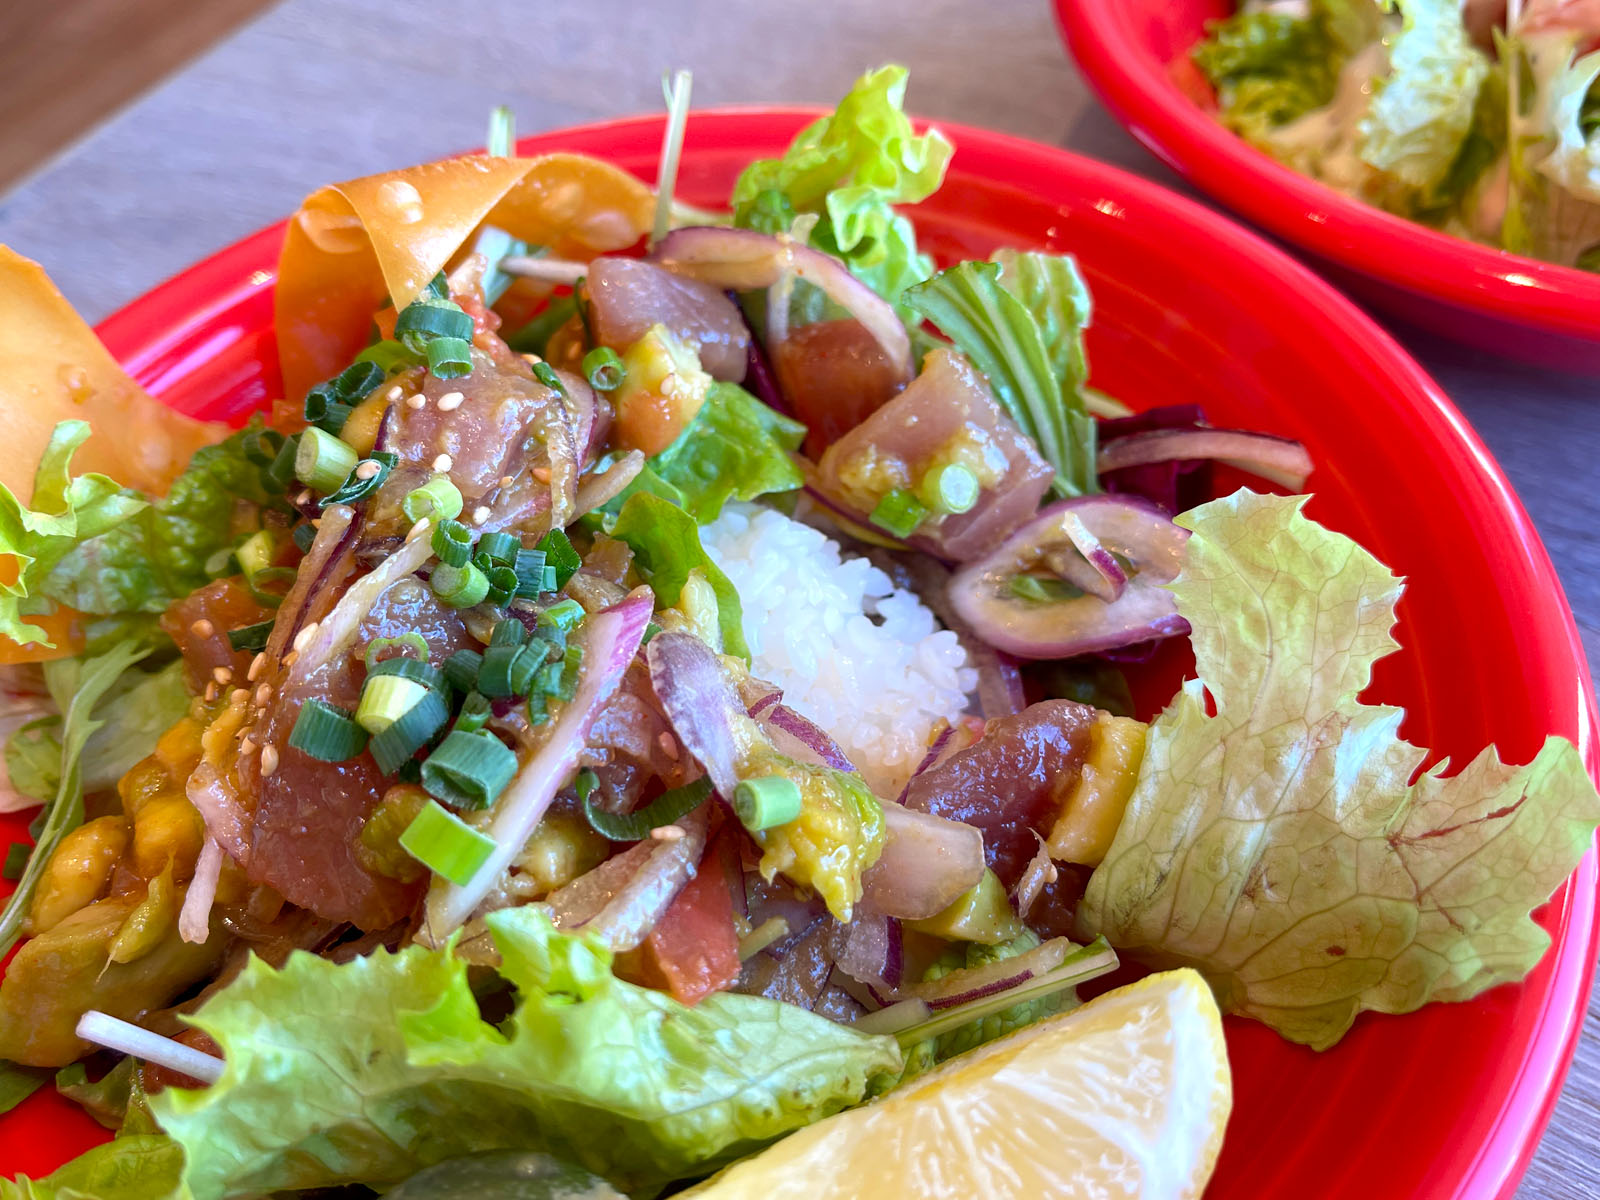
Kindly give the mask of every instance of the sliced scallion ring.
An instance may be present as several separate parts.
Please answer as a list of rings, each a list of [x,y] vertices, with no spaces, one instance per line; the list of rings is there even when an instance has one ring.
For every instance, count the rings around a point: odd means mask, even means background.
[[[439,379],[451,379],[466,376],[472,373],[471,343],[462,337],[433,337],[427,342],[425,350],[429,372]]]
[[[607,840],[622,842],[640,840],[648,836],[653,829],[674,823],[695,809],[711,795],[714,786],[708,776],[664,793],[646,807],[627,814],[610,813],[596,808],[592,800],[592,791],[583,801],[585,814],[591,826]]]
[[[355,715],[355,722],[371,734],[380,734],[415,707],[430,690],[414,680],[391,674],[368,676]]]
[[[426,518],[435,522],[436,526],[459,515],[463,509],[464,503],[461,493],[452,480],[446,474],[435,474],[428,482],[408,493],[402,502],[402,510],[408,521],[415,522]]]
[[[441,602],[449,607],[458,608],[472,607],[484,601],[489,591],[489,579],[478,567],[468,563],[459,567],[443,564],[436,568],[431,578],[432,589]]]
[[[433,531],[431,545],[434,554],[447,566],[458,568],[467,566],[472,552],[473,538],[471,531],[457,520],[445,519]]]
[[[799,787],[791,780],[779,774],[740,781],[731,800],[735,814],[748,831],[758,832],[788,823],[800,815],[802,807],[802,798]]]
[[[392,775],[440,730],[449,719],[449,711],[443,699],[437,691],[427,690],[415,705],[370,740],[370,749],[383,775]]]
[[[589,351],[582,360],[582,370],[592,387],[599,391],[610,392],[620,387],[627,375],[626,367],[622,360],[612,348],[601,346]]]
[[[320,493],[335,493],[350,475],[359,460],[356,451],[332,434],[313,425],[305,430],[299,441],[294,464],[294,476],[308,487]]]
[[[401,847],[414,858],[439,876],[459,886],[467,885],[494,852],[495,842],[487,835],[473,828],[431,799],[413,820],[399,839]]]
[[[318,698],[311,698],[302,706],[288,740],[288,745],[318,760],[328,762],[343,762],[355,757],[368,742],[368,734],[355,721],[351,713]]]
[[[369,673],[373,672],[380,662],[389,660],[379,658],[387,651],[410,652],[389,656],[393,657],[406,657],[424,663],[428,662],[430,651],[427,641],[420,633],[412,631],[398,636],[374,638],[367,646],[364,655],[364,665]]]
[[[454,652],[444,663],[444,675],[448,682],[459,691],[465,693],[475,690],[479,673],[483,663],[482,654],[468,649],[462,649]]]
[[[488,807],[500,794],[517,772],[517,756],[493,735],[485,731],[471,732],[457,730],[449,734],[422,764],[421,784],[433,797],[457,808],[474,810]]]

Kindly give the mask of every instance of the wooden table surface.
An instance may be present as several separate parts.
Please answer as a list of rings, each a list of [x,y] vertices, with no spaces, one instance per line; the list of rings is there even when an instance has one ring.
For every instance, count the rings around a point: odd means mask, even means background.
[[[1098,157],[1181,188],[1181,184],[1100,110],[1064,53],[1044,0],[811,0],[806,5],[708,0],[568,0],[532,5],[506,0],[396,5],[379,0],[285,0],[119,115],[0,201],[0,240],[43,262],[86,317],[98,319],[180,268],[293,209],[302,195],[322,183],[418,161],[481,142],[486,114],[495,103],[512,104],[525,131],[656,109],[663,67],[693,68],[697,105],[836,100],[861,68],[893,59],[912,67],[911,107],[931,116],[999,129]],[[1512,479],[1544,537],[1595,660],[1600,643],[1600,541],[1594,529],[1600,448],[1600,381],[1531,369],[1404,329],[1396,331],[1477,427]],[[1582,1044],[1548,1133],[1518,1194],[1519,1200],[1600,1199],[1600,1002],[1591,1003]]]

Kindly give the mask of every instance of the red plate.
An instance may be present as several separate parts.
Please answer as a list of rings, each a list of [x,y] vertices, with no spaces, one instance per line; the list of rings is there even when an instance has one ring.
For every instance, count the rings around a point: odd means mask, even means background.
[[[1584,656],[1558,580],[1530,522],[1485,448],[1429,378],[1381,330],[1326,284],[1251,233],[1148,182],[1052,149],[982,131],[946,126],[959,147],[946,186],[917,216],[926,244],[942,257],[984,255],[1001,243],[1078,253],[1097,303],[1090,343],[1096,384],[1140,407],[1179,400],[1201,403],[1216,423],[1252,426],[1304,440],[1318,464],[1311,514],[1357,538],[1412,581],[1400,608],[1402,653],[1380,664],[1371,695],[1408,706],[1408,736],[1460,761],[1495,740],[1514,761],[1527,761],[1550,732],[1574,739],[1597,771],[1596,718]],[[1597,861],[1592,851],[1542,915],[1556,945],[1525,984],[1500,988],[1469,1004],[1434,1006],[1408,1017],[1365,1017],[1335,1050],[1315,1055],[1243,1020],[1227,1022],[1238,1100],[1212,1195],[1262,1197],[1496,1197],[1510,1194],[1550,1113],[1579,1028],[1596,946]],[[269,292],[281,226],[253,236],[160,287],[102,324],[104,340],[142,381],[185,411],[235,415],[266,400],[276,386]],[[753,157],[774,154],[814,113],[792,110],[700,113],[691,121],[679,185],[690,202],[723,201],[739,168]],[[7,1171],[47,1169],[95,1136],[94,1128],[50,1094],[0,1121],[0,1158]],[[662,137],[659,117],[626,120],[524,140],[523,151],[586,150],[650,178]]]
[[[1371,207],[1286,168],[1216,123],[1213,91],[1187,57],[1208,21],[1234,11],[1232,0],[1054,0],[1059,24],[1082,72],[1115,117],[1147,147],[1205,191],[1264,228],[1311,253],[1350,289],[1386,312],[1454,339],[1544,365],[1600,372],[1600,275],[1538,261],[1453,237]]]

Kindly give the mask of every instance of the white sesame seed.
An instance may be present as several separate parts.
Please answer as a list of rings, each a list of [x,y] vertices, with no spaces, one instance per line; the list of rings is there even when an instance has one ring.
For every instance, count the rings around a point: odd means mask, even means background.
[[[491,511],[488,506],[479,505],[472,513],[472,520],[474,524],[482,525],[489,518]]]
[[[679,758],[679,752],[676,740],[670,733],[663,731],[658,738],[658,742],[664,755],[672,761],[676,762]]]
[[[257,654],[253,659],[247,671],[247,679],[252,682],[256,680],[266,665],[266,653],[263,651]]]
[[[296,634],[292,644],[293,651],[302,651],[315,635],[319,626],[318,622],[314,621],[304,627]]]
[[[452,391],[440,397],[438,404],[440,410],[446,412],[452,411],[459,407],[465,399],[464,394],[458,391]]]
[[[438,472],[447,472],[451,470],[453,465],[453,459],[448,453],[441,453],[433,460],[432,469]]]
[[[256,690],[255,695],[255,703],[259,706],[265,706],[272,695],[272,689],[270,685],[262,682]]]
[[[501,477],[498,483],[499,487],[504,488],[508,488],[514,483],[514,477],[510,475],[506,475]]]
[[[310,489],[304,489],[296,496],[296,503],[300,505],[304,505],[310,502],[312,498],[312,493]]]
[[[218,693],[218,688],[216,682],[208,682],[205,689],[203,700],[208,704],[214,702]]]
[[[654,839],[660,841],[673,841],[681,839],[686,836],[686,830],[675,824],[669,824],[651,829],[650,836]]]
[[[426,406],[427,402],[427,397],[421,392],[412,394],[406,401],[407,406],[412,410],[419,410]]]
[[[412,541],[419,537],[424,535],[431,527],[432,523],[431,519],[427,517],[422,517],[411,528],[406,536],[407,542]]]
[[[398,401],[401,397],[403,393],[403,388],[397,384],[390,388],[385,397],[387,401],[392,402]]]
[[[379,463],[373,460],[364,460],[356,466],[354,473],[359,480],[368,480],[374,478],[379,472],[381,468]]]
[[[275,746],[269,743],[262,747],[261,752],[260,770],[263,777],[271,776],[276,770],[279,762],[279,755]]]
[[[219,666],[213,669],[212,675],[218,685],[225,686],[231,682],[233,674],[231,668],[224,666]]]
[[[520,356],[531,365],[536,365],[544,361],[539,355],[531,353],[525,353]]]
[[[196,637],[203,638],[209,638],[214,634],[215,628],[212,622],[205,618],[201,618],[194,621],[189,628]]]
[[[241,705],[245,703],[249,696],[249,692],[245,689],[239,688],[230,692],[229,699],[230,705]]]
[[[1059,872],[1053,864],[1048,867],[1044,877],[1045,883],[1052,884],[1056,882],[1059,877]]]
[[[241,757],[247,757],[255,752],[257,747],[254,741],[247,735],[241,742],[239,749],[239,753]]]
[[[551,473],[548,467],[535,467],[530,469],[530,473],[541,483],[548,483],[551,477]]]

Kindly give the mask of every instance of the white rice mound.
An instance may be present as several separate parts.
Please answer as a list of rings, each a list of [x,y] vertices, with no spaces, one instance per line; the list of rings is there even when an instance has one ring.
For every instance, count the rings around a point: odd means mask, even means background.
[[[729,503],[717,520],[701,529],[702,543],[739,592],[754,674],[783,688],[784,702],[831,734],[877,794],[893,799],[923,758],[935,725],[942,719],[952,721],[966,711],[978,677],[955,633],[943,629],[914,593],[895,589],[886,574],[863,558],[843,557],[839,544],[812,527],[753,503]]]

